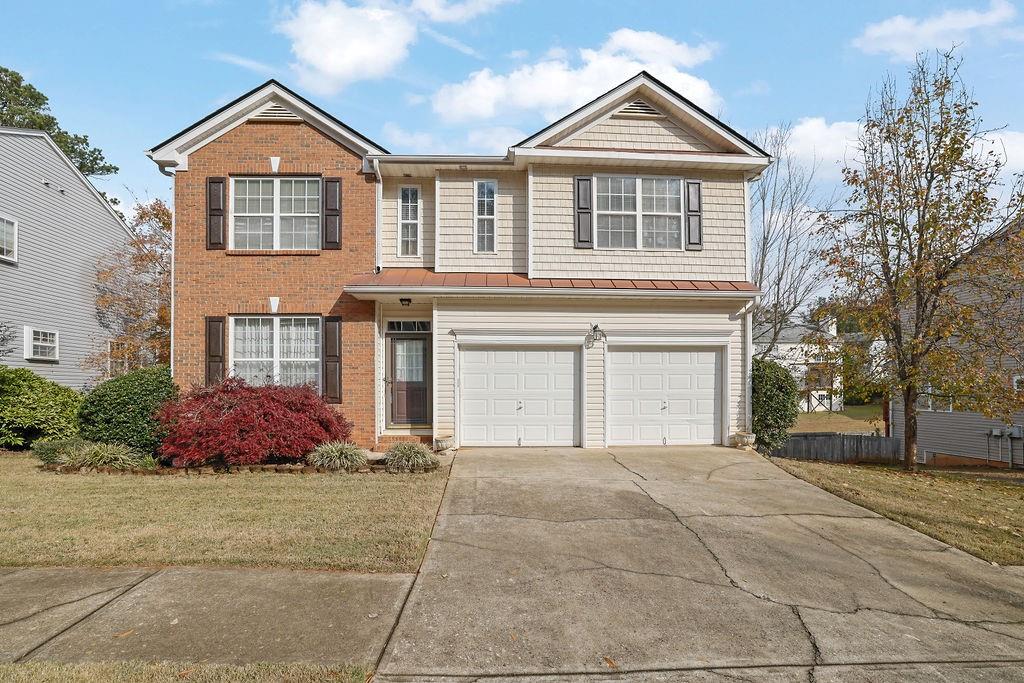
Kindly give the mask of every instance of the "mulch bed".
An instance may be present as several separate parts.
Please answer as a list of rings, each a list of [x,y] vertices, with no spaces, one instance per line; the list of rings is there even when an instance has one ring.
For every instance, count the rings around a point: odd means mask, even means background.
[[[60,474],[87,474],[92,473],[122,475],[163,476],[193,476],[254,473],[305,474],[402,473],[423,473],[436,470],[438,466],[392,472],[387,469],[382,459],[370,461],[365,467],[355,470],[336,470],[302,464],[273,464],[238,466],[211,466],[176,468],[172,467],[160,467],[153,469],[121,469],[110,467],[93,468],[54,464],[41,464],[40,469]]]

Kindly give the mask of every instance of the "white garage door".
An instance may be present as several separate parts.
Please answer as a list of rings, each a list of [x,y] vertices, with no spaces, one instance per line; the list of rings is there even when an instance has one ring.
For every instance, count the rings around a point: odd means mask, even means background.
[[[719,441],[721,418],[720,352],[711,349],[678,348],[640,349],[612,349],[609,353],[608,439],[611,444],[663,445],[684,444],[713,444]]]
[[[577,401],[578,353],[570,348],[503,348],[463,348],[460,359],[460,444],[470,446],[574,446],[577,442]]]

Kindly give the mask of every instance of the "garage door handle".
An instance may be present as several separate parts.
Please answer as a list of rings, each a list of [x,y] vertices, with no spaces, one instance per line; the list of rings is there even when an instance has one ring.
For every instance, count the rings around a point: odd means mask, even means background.
[[[517,402],[517,410],[522,410],[523,406],[523,404],[521,400],[520,400],[518,401]]]
[[[663,400],[661,409],[664,410],[666,410],[668,406],[666,401]]]

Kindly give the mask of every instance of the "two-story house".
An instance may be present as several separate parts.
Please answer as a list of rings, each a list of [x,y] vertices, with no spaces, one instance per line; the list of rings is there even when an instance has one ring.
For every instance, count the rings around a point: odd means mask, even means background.
[[[599,447],[618,444],[725,444],[750,425],[751,305],[758,293],[749,280],[748,184],[772,161],[766,152],[645,72],[641,73],[509,149],[504,156],[392,154],[273,80],[148,151],[150,157],[175,178],[174,375],[180,384],[218,381],[230,373],[251,381],[312,382],[355,423],[354,437],[366,446],[411,439],[455,445]]]
[[[801,412],[843,411],[844,401],[842,378],[839,366],[841,347],[834,320],[822,329],[794,321],[788,321],[782,325],[774,342],[772,329],[767,325],[759,327],[755,324],[754,337],[755,352],[781,364],[788,369],[796,381],[800,391],[799,408]],[[823,339],[828,339],[828,346],[824,349],[820,345]]]
[[[105,355],[110,335],[98,322],[96,307],[97,269],[103,259],[125,245],[131,233],[120,217],[44,131],[0,127],[0,320],[15,332],[11,352],[0,360],[6,366],[28,368],[53,381],[79,390],[101,377],[106,369],[89,362]]]

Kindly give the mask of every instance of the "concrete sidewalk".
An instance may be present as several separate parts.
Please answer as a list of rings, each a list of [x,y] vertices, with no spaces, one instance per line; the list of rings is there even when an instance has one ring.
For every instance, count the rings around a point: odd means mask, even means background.
[[[151,569],[26,568],[0,570],[0,661],[52,660],[66,662],[121,660],[200,662],[230,664],[308,662],[329,665],[360,665],[372,668],[379,657],[412,582],[413,575],[366,575],[317,571],[181,568]]]

